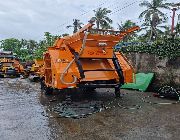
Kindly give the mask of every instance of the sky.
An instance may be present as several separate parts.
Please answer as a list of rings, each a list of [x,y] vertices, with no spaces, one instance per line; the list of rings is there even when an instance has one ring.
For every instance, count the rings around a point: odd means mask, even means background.
[[[59,35],[65,33],[71,33],[73,29],[66,29],[66,25],[71,25],[74,18],[80,19],[85,25],[91,17],[95,15],[93,11],[99,7],[105,7],[112,10],[112,14],[109,15],[113,22],[113,26],[116,27],[118,22],[119,23],[123,22],[129,19],[135,22],[140,25],[141,23],[138,17],[140,13],[145,9],[139,6],[139,4],[143,0],[0,0],[0,40],[8,38],[28,39],[32,39],[37,40],[43,39],[44,32],[49,32],[55,35]],[[164,11],[169,16],[173,15],[171,11]],[[172,2],[176,3],[180,0],[167,0],[167,2]],[[177,13],[178,14],[180,13],[180,9]],[[171,18],[169,18],[169,24],[170,22]],[[177,20],[177,15],[176,18]]]

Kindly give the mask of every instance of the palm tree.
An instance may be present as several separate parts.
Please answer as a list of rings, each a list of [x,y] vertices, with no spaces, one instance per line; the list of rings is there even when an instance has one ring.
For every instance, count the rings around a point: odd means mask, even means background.
[[[83,25],[82,21],[81,23],[79,19],[74,19],[73,21],[73,25],[69,25],[65,28],[74,28],[73,33],[76,33],[78,30],[79,29],[83,28],[80,26]]]
[[[165,28],[164,35],[166,36],[170,36],[171,34],[171,26],[165,26],[164,30]]]
[[[159,25],[163,23],[161,22],[159,22],[161,23],[155,27],[157,28],[153,28],[152,23],[150,20],[149,22],[147,22],[143,24],[142,23],[141,30],[145,30],[146,31],[143,35],[145,40],[146,38],[146,41],[151,41],[159,39],[165,35],[169,35],[170,34],[169,29],[169,27],[165,25],[166,26],[161,25]]]
[[[67,33],[65,33],[61,35],[62,37],[69,36],[69,34]]]
[[[146,39],[147,37],[149,41],[157,40],[159,38],[157,37],[163,36],[164,32],[162,31],[164,30],[167,32],[169,32],[165,30],[169,30],[168,29],[168,27],[166,26],[160,25],[164,22],[160,21],[159,20],[159,24],[158,24],[154,27],[153,23],[151,22],[153,21],[147,21],[141,25],[141,30],[145,30],[146,31],[145,35]]]
[[[130,20],[126,20],[123,24],[121,21],[120,25],[118,22],[118,29],[121,31],[123,31],[134,26],[137,26],[136,23],[135,23]]]
[[[95,21],[96,23],[97,29],[100,29],[100,27],[103,29],[111,29],[112,28],[111,25],[113,21],[107,16],[110,12],[111,14],[111,10],[109,10],[106,8],[99,8],[96,10],[92,10],[95,12],[95,16],[91,18],[91,21]]]
[[[123,31],[127,30],[127,29],[132,27],[137,26],[136,23],[135,23],[130,20],[125,21],[123,24],[121,21],[120,25],[118,22],[118,29],[123,32]],[[132,40],[136,37],[137,37],[137,34],[133,33],[134,34],[127,35],[123,40],[123,41],[127,41]]]
[[[175,28],[176,34],[175,32],[176,36],[180,36],[180,23],[177,23],[176,27]]]
[[[156,34],[157,28],[157,26],[162,23],[166,22],[168,18],[167,15],[160,11],[162,9],[170,9],[168,10],[172,9],[169,7],[173,5],[172,3],[165,3],[163,2],[167,0],[153,0],[150,2],[145,0],[145,1],[140,4],[141,7],[146,7],[147,9],[141,13],[139,17],[140,19],[144,18],[145,19],[145,23],[144,25],[146,24],[151,26],[150,39],[151,40],[152,40],[157,37],[157,32]]]

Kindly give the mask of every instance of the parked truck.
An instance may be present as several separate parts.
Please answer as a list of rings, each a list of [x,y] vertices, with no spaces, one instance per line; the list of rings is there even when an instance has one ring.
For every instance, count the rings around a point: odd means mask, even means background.
[[[139,27],[133,27],[122,32],[118,31],[97,29],[93,29],[93,23],[89,23],[77,32],[71,36],[65,36],[67,37],[57,39],[53,47],[48,47],[47,51],[44,55],[44,76],[42,79],[42,89],[47,93],[52,93],[54,89],[62,90],[70,88],[85,88],[90,90],[97,88],[115,88],[115,96],[120,96],[120,87],[125,83],[129,83],[133,82],[134,72],[133,68],[125,57],[121,52],[114,52],[114,46],[127,35],[139,29]]]
[[[13,76],[17,77],[24,73],[24,69],[22,65],[20,63],[18,59],[14,56],[12,52],[8,51],[1,51],[0,54],[0,77],[3,78],[1,77]]]
[[[42,76],[43,78],[43,71],[44,63],[43,59],[35,59],[34,61],[34,65],[33,63],[29,70],[29,74],[27,75],[29,75],[29,79],[32,81],[37,81],[41,79]]]

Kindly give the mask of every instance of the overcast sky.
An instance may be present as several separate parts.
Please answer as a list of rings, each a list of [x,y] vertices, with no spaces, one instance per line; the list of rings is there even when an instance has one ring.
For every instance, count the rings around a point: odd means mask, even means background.
[[[144,9],[138,6],[141,0],[134,1],[136,0],[0,0],[0,40],[7,38],[16,38],[21,39],[21,38],[38,40],[43,38],[44,32],[48,31],[50,33],[59,35],[67,32],[70,33],[72,29],[66,29],[65,27],[70,24],[72,24],[72,19],[76,18],[80,19],[83,23],[87,23],[87,22],[93,15],[93,9],[97,9],[99,7],[106,7],[112,10],[114,12],[110,16],[114,21],[113,25],[116,26],[118,22],[124,21],[129,19],[140,24],[139,19],[138,21],[138,16]],[[163,11],[170,16],[173,13],[170,11]],[[179,0],[167,0],[167,2],[179,2]],[[129,4],[133,4],[128,7],[123,9],[122,8],[129,5]],[[177,13],[179,14],[180,9]],[[170,23],[171,18],[168,22]]]

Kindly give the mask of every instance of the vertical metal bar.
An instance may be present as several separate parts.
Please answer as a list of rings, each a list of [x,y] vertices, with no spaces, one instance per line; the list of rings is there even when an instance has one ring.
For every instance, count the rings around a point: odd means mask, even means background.
[[[117,73],[120,79],[119,78],[120,84],[120,86],[124,84],[124,78],[122,69],[115,54],[114,55],[113,60],[112,60],[115,67]]]

